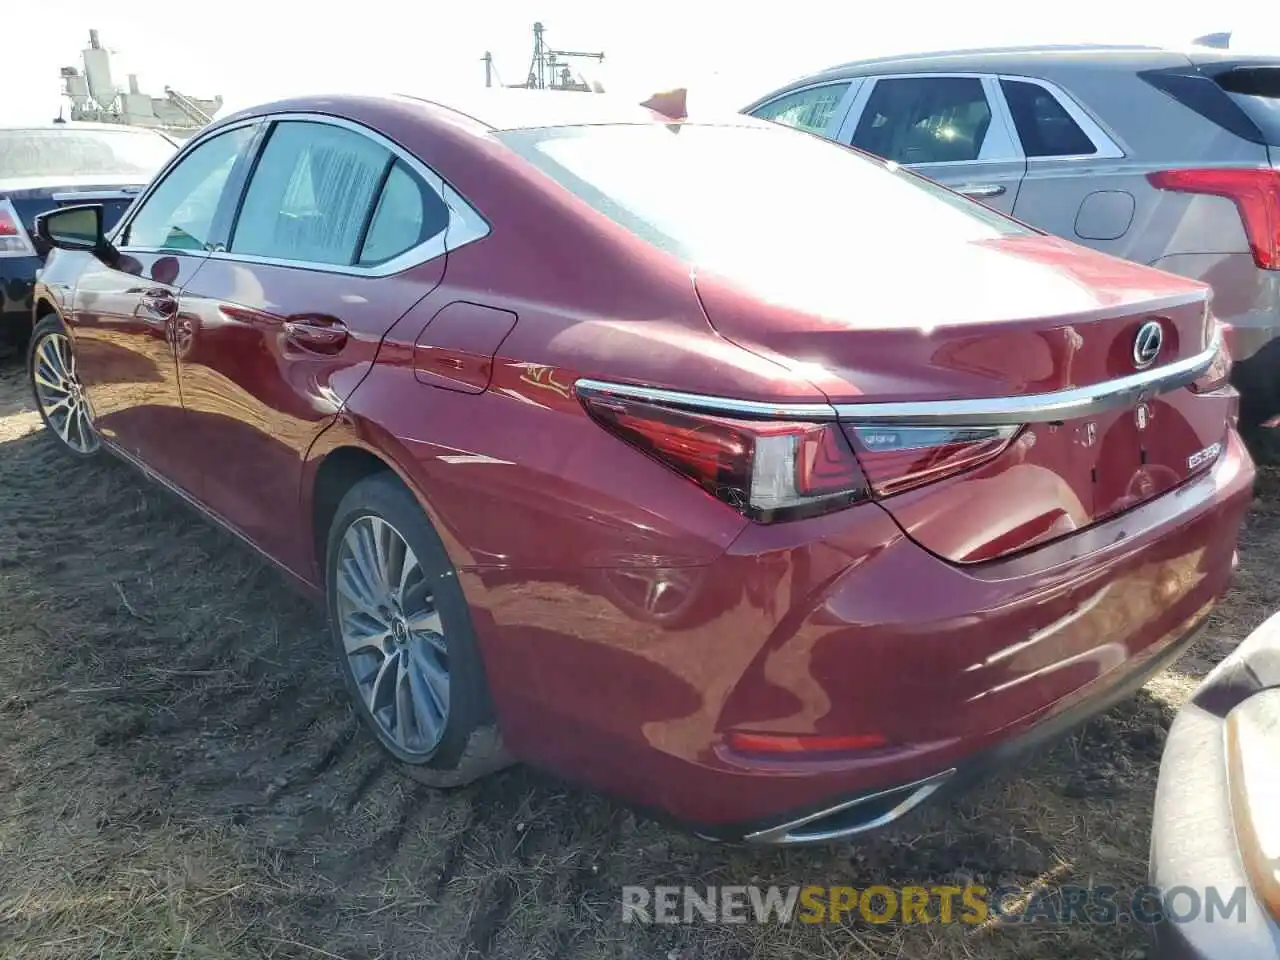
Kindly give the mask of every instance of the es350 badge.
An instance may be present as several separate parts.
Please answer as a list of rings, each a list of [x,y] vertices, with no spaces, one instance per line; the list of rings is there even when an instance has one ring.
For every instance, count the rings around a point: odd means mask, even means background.
[[[1187,461],[1189,470],[1193,471],[1204,464],[1212,461],[1217,458],[1222,449],[1222,445],[1219,441],[1189,456]]]

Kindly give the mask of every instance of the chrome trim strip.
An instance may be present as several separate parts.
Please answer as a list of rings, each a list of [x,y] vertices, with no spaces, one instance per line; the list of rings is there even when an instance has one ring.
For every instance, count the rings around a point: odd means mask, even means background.
[[[115,189],[99,190],[68,191],[51,194],[51,198],[57,204],[68,203],[85,204],[108,200],[135,200],[143,191],[146,185],[141,185],[136,187]]]
[[[1118,407],[1131,406],[1141,401],[1192,383],[1211,366],[1220,344],[1220,333],[1205,352],[1180,361],[1089,386],[1049,393],[967,400],[837,404],[835,408],[840,419],[866,423],[909,425],[945,423],[975,426],[1059,421],[1092,415]]]
[[[247,118],[217,129],[192,141],[196,145],[231,130],[256,123],[302,122],[333,126],[359,134],[374,142],[405,164],[437,194],[449,209],[449,219],[444,231],[376,266],[332,264],[244,254],[229,250],[203,251],[209,258],[224,261],[288,267],[316,272],[375,278],[389,276],[426,263],[489,235],[490,226],[483,216],[439,174],[410,152],[391,139],[371,128],[344,118],[322,113],[287,112]],[[121,234],[127,222],[135,218],[157,184],[157,180],[140,202],[135,203],[112,233],[113,237]],[[129,245],[120,248],[122,252],[163,253],[191,252]],[[163,172],[167,175],[195,146],[183,149]],[[248,191],[247,181],[241,188]]]
[[[937,774],[905,785],[861,796],[779,826],[749,834],[743,839],[747,842],[765,844],[796,844],[822,842],[846,838],[881,828],[899,819],[922,803],[942,786],[957,771],[954,767]],[[804,833],[801,829],[806,825],[880,798],[897,793],[905,793],[903,799],[888,811],[875,818],[852,826]]]
[[[773,419],[822,421],[836,419],[862,424],[995,426],[1040,422],[1052,422],[1093,415],[1107,410],[1131,405],[1192,383],[1210,367],[1221,344],[1220,330],[1206,351],[1180,361],[1089,386],[1048,393],[962,400],[849,403],[773,403],[703,395],[585,378],[575,382],[577,391],[604,396],[615,395],[672,407],[718,414]]]
[[[738,414],[743,416],[776,419],[831,420],[836,418],[836,409],[827,403],[774,403],[734,399],[625,384],[619,384],[584,378],[576,381],[575,386],[578,391],[597,395],[612,395],[650,402],[661,405],[720,414]]]

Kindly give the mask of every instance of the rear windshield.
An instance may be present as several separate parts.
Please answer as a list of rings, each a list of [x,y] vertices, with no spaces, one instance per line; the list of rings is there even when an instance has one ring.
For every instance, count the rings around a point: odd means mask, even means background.
[[[781,265],[817,271],[856,263],[862,249],[898,248],[926,264],[931,252],[951,244],[1033,232],[1006,217],[901,170],[816,137],[775,125],[753,126],[682,124],[589,126],[508,131],[499,135],[505,143],[602,213],[654,245],[684,259],[737,277]]]
[[[1215,78],[1218,84],[1228,95],[1249,117],[1262,133],[1267,143],[1273,146],[1280,146],[1280,66],[1274,67],[1241,67],[1219,75]]]
[[[82,176],[99,176],[146,181],[175,153],[176,147],[160,134],[149,131],[123,130],[81,130],[52,128],[39,129],[0,130],[0,178]]]

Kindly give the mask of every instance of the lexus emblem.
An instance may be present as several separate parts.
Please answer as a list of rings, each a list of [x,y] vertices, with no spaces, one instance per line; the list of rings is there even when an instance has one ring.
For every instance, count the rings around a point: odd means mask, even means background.
[[[1145,323],[1140,327],[1135,338],[1133,348],[1133,360],[1136,368],[1143,369],[1152,365],[1160,354],[1163,344],[1163,329],[1161,324],[1157,321],[1152,320]]]

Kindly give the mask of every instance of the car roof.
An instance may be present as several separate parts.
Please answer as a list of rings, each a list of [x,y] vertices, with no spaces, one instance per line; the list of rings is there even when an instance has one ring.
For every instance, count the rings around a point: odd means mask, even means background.
[[[906,73],[970,72],[975,73],[1008,72],[1035,76],[1066,66],[1077,67],[1091,64],[1145,69],[1189,63],[1186,53],[1159,46],[1087,44],[1015,46],[959,49],[906,54],[850,61],[825,68],[793,80],[751,104],[750,109],[778,96],[811,84],[867,76]]]
[[[265,115],[296,110],[341,113],[348,107],[371,99],[416,104],[439,116],[445,114],[491,132],[521,129],[589,125],[649,125],[668,124],[674,121],[643,106],[640,97],[628,97],[619,94],[481,87],[424,93],[384,92],[350,92],[341,94],[292,97],[244,109],[219,119],[219,123],[250,115]],[[728,110],[700,111],[694,103],[683,120],[699,123],[717,123],[737,126],[762,122]]]

